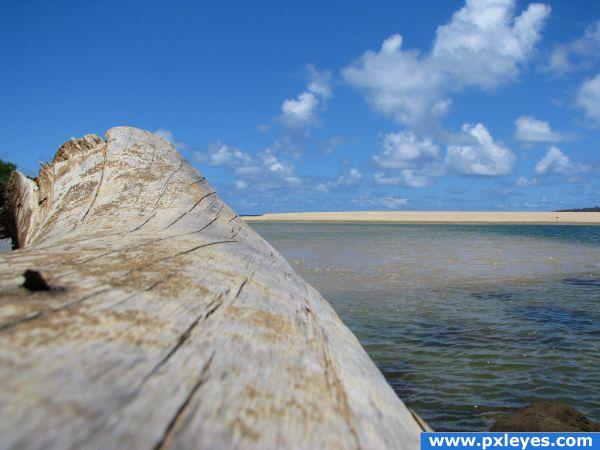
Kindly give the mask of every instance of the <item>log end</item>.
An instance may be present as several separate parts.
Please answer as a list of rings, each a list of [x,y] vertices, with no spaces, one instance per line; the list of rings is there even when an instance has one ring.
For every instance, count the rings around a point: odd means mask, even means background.
[[[168,142],[147,131],[119,126],[108,131],[105,141],[92,134],[63,144],[52,162],[44,166],[34,181],[17,172],[11,180],[10,205],[16,242],[22,250],[0,255],[0,374],[4,388],[0,393],[0,447],[12,448],[392,448],[410,450],[418,448],[422,425],[398,398],[359,343],[317,291],[298,276],[286,261],[221,201],[212,187]]]

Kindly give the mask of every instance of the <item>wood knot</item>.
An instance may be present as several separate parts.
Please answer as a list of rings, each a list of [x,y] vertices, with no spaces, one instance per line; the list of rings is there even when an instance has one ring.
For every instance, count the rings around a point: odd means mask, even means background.
[[[23,274],[25,281],[21,286],[31,292],[44,291],[49,291],[50,287],[46,281],[43,276],[39,271],[31,270],[26,270]]]

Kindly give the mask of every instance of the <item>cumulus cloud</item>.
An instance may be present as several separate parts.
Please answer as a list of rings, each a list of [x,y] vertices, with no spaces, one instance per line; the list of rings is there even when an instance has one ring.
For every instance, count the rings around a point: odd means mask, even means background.
[[[298,124],[306,123],[314,120],[314,116],[315,110],[318,104],[318,99],[313,93],[304,91],[294,99],[289,99],[284,101],[281,108],[284,119],[289,123]]]
[[[308,74],[308,79],[307,90],[320,98],[324,100],[328,100],[332,97],[331,84],[331,72],[326,70],[322,71],[317,70],[315,66],[311,64],[306,66]]]
[[[307,83],[304,91],[294,98],[286,100],[282,103],[280,117],[284,126],[283,131],[270,146],[256,153],[250,153],[219,141],[209,145],[204,152],[194,151],[196,161],[229,170],[233,180],[233,187],[239,190],[246,189],[252,181],[253,191],[262,191],[262,196],[269,190],[282,188],[297,187],[302,184],[302,179],[296,173],[293,161],[301,158],[303,147],[309,137],[308,125],[317,123],[318,115],[332,95],[331,88],[331,73],[327,71],[320,71],[311,65],[306,67]],[[262,124],[257,127],[262,134],[271,133],[269,125]],[[332,150],[339,142],[339,138],[330,140],[328,147]],[[353,180],[339,180],[339,183],[348,183]]]
[[[347,175],[343,175],[338,179],[337,184],[338,185],[352,185],[356,184],[360,182],[362,178],[362,175],[357,168],[352,168]]]
[[[515,127],[514,138],[522,142],[529,143],[556,142],[561,140],[562,136],[558,133],[553,131],[552,130],[548,122],[542,121],[530,116],[520,116],[515,122]]]
[[[496,87],[516,78],[522,65],[530,58],[536,45],[540,38],[540,33],[550,13],[550,6],[538,3],[531,4],[520,15],[515,16],[515,0],[467,0],[465,6],[455,13],[448,24],[438,27],[431,57],[452,82],[464,86],[475,86],[487,89]]]
[[[358,184],[362,181],[363,177],[362,173],[356,168],[352,168],[349,172],[340,176],[337,180],[333,181],[329,181],[319,182],[316,187],[316,190],[322,192],[330,190],[332,188],[336,188],[346,186],[353,186]]]
[[[221,142],[217,142],[208,146],[206,153],[195,152],[196,159],[201,162],[205,162],[212,166],[227,168],[237,179],[234,185],[237,189],[245,189],[248,185],[248,180],[252,180],[255,188],[259,190],[286,186],[291,187],[301,184],[301,178],[296,175],[294,165],[290,161],[280,158],[272,149],[268,148],[253,155],[238,148]]]
[[[493,176],[504,175],[510,172],[515,161],[515,156],[512,151],[500,143],[494,141],[486,127],[480,123],[475,125],[469,124],[463,124],[461,139],[466,142],[456,145],[451,145],[448,147],[445,159],[446,168],[450,172],[462,175],[472,175]]]
[[[443,99],[443,91],[439,75],[428,59],[424,58],[416,51],[401,49],[403,38],[399,35],[394,35],[384,41],[380,50],[376,52],[369,50],[353,63],[341,71],[346,82],[355,87],[362,90],[367,100],[376,110],[393,117],[396,121],[406,124],[416,124],[433,114],[433,108],[436,103]],[[445,112],[444,108],[437,108],[437,112]]]
[[[264,151],[259,153],[259,158],[262,163],[262,168],[270,174],[280,178],[290,184],[295,185],[299,184],[301,180],[294,173],[294,167],[292,163],[281,159],[273,153],[271,149],[267,149]]]
[[[237,167],[241,165],[250,163],[252,159],[248,153],[244,152],[237,148],[220,142],[209,145],[208,152],[208,164],[215,166],[224,166]]]
[[[584,173],[590,170],[589,166],[583,164],[575,163],[556,146],[551,146],[545,155],[536,165],[534,170],[537,175],[575,175]]]
[[[314,66],[310,65],[307,68],[309,79],[305,90],[294,98],[285,100],[282,104],[281,109],[281,116],[284,124],[293,127],[301,127],[307,125],[316,123],[318,111],[323,108],[331,96],[331,75],[329,71],[318,71]]]
[[[375,109],[394,118],[398,122],[411,125],[421,125],[447,113],[450,105],[452,93],[468,87],[491,89],[516,79],[521,69],[530,59],[540,38],[540,33],[550,13],[550,6],[536,3],[529,5],[525,11],[515,16],[515,0],[467,0],[465,5],[453,15],[450,21],[437,29],[432,49],[429,53],[422,54],[417,51],[403,49],[403,37],[398,34],[391,36],[384,41],[379,51],[369,50],[342,71],[345,81],[364,92],[366,98]]]
[[[582,36],[567,43],[555,45],[553,49],[546,65],[542,67],[542,70],[557,76],[562,76],[577,71],[587,69],[596,61],[600,58],[600,21],[597,21],[587,28]]]
[[[374,157],[375,163],[381,167],[391,169],[397,169],[408,168],[415,164],[435,160],[439,155],[439,147],[433,143],[431,139],[427,137],[419,139],[413,132],[407,131],[386,134],[382,142],[382,152]]]
[[[576,105],[582,108],[587,118],[591,120],[595,125],[600,125],[600,73],[593,78],[585,80],[579,88],[576,98]]]
[[[381,185],[401,185],[414,188],[421,188],[429,185],[430,177],[439,174],[434,168],[440,153],[438,145],[434,144],[430,137],[420,137],[409,130],[396,133],[389,133],[384,136],[381,143],[382,151],[373,157],[374,164],[384,169],[389,173],[379,172],[374,175],[374,183]]]

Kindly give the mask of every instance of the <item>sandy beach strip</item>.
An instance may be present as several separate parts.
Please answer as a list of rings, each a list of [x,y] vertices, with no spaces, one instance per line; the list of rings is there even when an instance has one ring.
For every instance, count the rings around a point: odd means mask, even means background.
[[[443,211],[356,211],[352,212],[317,212],[295,213],[271,213],[258,216],[242,216],[246,222],[315,222],[319,223],[334,222],[368,222],[391,223],[431,223],[482,224],[587,224],[600,225],[600,212],[465,212]]]

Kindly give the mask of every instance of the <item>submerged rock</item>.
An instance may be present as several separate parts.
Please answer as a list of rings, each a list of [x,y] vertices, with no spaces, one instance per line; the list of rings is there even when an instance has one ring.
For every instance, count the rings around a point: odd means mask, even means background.
[[[595,432],[600,431],[600,424],[593,422],[583,414],[572,407],[564,403],[555,401],[539,401],[532,404],[523,409],[519,410],[511,416],[496,419],[490,430],[496,432]]]

